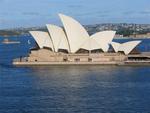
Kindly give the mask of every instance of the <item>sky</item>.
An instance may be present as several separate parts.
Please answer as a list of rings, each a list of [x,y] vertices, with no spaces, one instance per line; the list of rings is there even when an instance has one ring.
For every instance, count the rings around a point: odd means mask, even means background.
[[[45,24],[51,24],[62,25],[58,16],[58,13],[62,13],[71,16],[77,20],[82,24],[87,25],[87,24],[114,23],[133,23],[146,24],[150,24],[150,0],[0,0],[0,29],[4,29],[20,27],[30,27],[41,26],[45,26]]]

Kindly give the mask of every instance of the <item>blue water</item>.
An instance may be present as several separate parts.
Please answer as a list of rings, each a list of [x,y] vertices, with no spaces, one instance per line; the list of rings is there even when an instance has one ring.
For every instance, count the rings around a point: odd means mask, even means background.
[[[12,59],[21,56],[25,56],[29,52],[29,48],[33,47],[34,43],[33,39],[30,37],[12,37],[11,40],[20,40],[21,44],[0,45],[0,113],[150,113],[150,67],[146,66],[120,66],[122,67],[114,66],[59,66],[37,67],[15,67],[11,65]],[[150,50],[150,40],[143,40],[143,43],[137,47],[141,50]],[[28,40],[32,41],[31,42],[31,46],[27,44]],[[126,41],[125,39],[120,41]]]

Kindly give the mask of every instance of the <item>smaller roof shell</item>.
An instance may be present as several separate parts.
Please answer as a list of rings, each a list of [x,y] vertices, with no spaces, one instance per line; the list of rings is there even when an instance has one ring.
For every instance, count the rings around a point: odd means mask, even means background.
[[[59,49],[64,49],[70,51],[69,49],[69,45],[67,39],[67,38],[64,31],[61,27],[55,25],[49,24],[47,24],[47,27],[52,40],[54,46],[55,52],[58,52]]]
[[[37,43],[40,48],[47,47],[52,48],[50,49],[54,50],[53,47],[53,45],[49,35],[47,32],[37,31],[30,31],[30,33],[33,37]]]
[[[122,51],[127,55],[130,54],[133,49],[140,43],[142,42],[140,41],[128,41],[130,42],[126,42],[121,44],[116,42],[112,42],[111,44],[115,51],[115,52]]]

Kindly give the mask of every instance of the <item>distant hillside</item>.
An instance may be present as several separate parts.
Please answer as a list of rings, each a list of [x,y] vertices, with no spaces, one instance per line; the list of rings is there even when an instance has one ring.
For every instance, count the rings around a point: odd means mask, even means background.
[[[30,28],[20,28],[12,29],[0,30],[0,36],[4,36],[5,37],[10,36],[14,36],[25,35],[29,35],[29,31],[39,30],[40,31],[47,31],[46,27],[34,27]]]
[[[100,31],[109,30],[113,30],[117,31],[117,33],[118,35],[122,35],[126,37],[131,36],[129,35],[139,34],[143,34],[150,33],[150,25],[148,24],[131,24],[122,23],[118,24],[102,24],[88,25],[84,26],[89,33],[90,35]],[[20,28],[12,29],[0,30],[0,36],[6,36],[4,37],[11,36],[27,35],[29,35],[29,31],[39,30],[40,31],[47,31],[47,28],[45,27],[34,27],[30,28]]]

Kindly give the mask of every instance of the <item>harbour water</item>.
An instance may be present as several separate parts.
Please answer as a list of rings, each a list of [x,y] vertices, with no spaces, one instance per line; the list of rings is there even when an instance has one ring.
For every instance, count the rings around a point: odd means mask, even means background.
[[[26,37],[12,37],[11,40],[18,40],[22,43],[18,44],[0,44],[0,113],[150,113],[150,66],[87,66],[63,66],[29,67],[16,67],[11,65],[12,59],[20,56],[26,56],[30,48],[34,46],[34,42],[31,37]],[[150,51],[150,40],[146,38],[138,48],[143,51]],[[28,44],[28,40],[30,40],[31,44]],[[126,41],[124,40],[116,40],[119,41]]]

